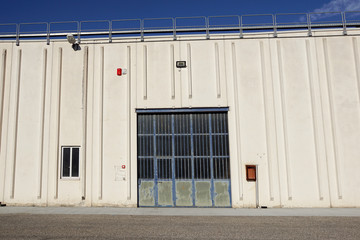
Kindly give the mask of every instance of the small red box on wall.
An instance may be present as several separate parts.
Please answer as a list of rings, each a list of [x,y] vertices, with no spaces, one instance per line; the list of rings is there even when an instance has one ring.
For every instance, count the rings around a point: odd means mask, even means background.
[[[256,165],[246,165],[246,180],[249,181],[256,181]]]

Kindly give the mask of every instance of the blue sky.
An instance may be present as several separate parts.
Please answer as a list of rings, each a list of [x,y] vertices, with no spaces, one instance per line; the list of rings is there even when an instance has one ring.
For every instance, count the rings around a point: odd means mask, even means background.
[[[218,1],[210,0],[140,0],[127,1],[115,0],[89,0],[85,1],[81,0],[9,0],[2,0],[0,19],[0,23],[45,22],[59,21],[104,20],[143,18],[177,17],[231,15],[270,13],[285,13],[323,11],[360,11],[360,0],[305,0],[299,1],[271,0],[249,0],[245,1],[237,0],[222,0]]]

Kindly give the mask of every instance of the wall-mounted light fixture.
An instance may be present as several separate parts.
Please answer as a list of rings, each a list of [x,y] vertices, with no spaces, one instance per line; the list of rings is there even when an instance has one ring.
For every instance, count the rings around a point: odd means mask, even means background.
[[[186,68],[186,61],[176,61],[176,67],[179,68]]]

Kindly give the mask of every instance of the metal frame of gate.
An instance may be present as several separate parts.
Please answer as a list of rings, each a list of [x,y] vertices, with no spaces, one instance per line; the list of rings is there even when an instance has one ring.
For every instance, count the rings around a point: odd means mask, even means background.
[[[138,138],[138,207],[231,207],[231,191],[230,168],[227,108],[203,108],[199,109],[138,109]],[[185,187],[185,193],[187,187],[191,188],[191,201],[178,190]],[[210,199],[207,198],[207,187],[210,183]],[[180,202],[179,198],[183,198]]]

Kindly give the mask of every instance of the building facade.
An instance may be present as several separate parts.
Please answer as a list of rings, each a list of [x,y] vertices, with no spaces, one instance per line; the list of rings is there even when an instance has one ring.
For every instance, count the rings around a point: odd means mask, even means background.
[[[308,37],[306,31],[284,31],[275,38],[270,33],[252,33],[241,38],[231,34],[214,35],[209,39],[201,39],[195,35],[178,36],[176,42],[170,37],[155,37],[145,40],[125,38],[114,39],[111,43],[101,39],[83,39],[76,52],[66,40],[52,40],[49,45],[41,41],[22,41],[18,47],[14,41],[0,41],[0,108],[0,201],[9,205],[74,206],[169,207],[360,207],[360,87],[359,31],[355,29],[343,35],[341,30],[314,31],[312,37]]]

